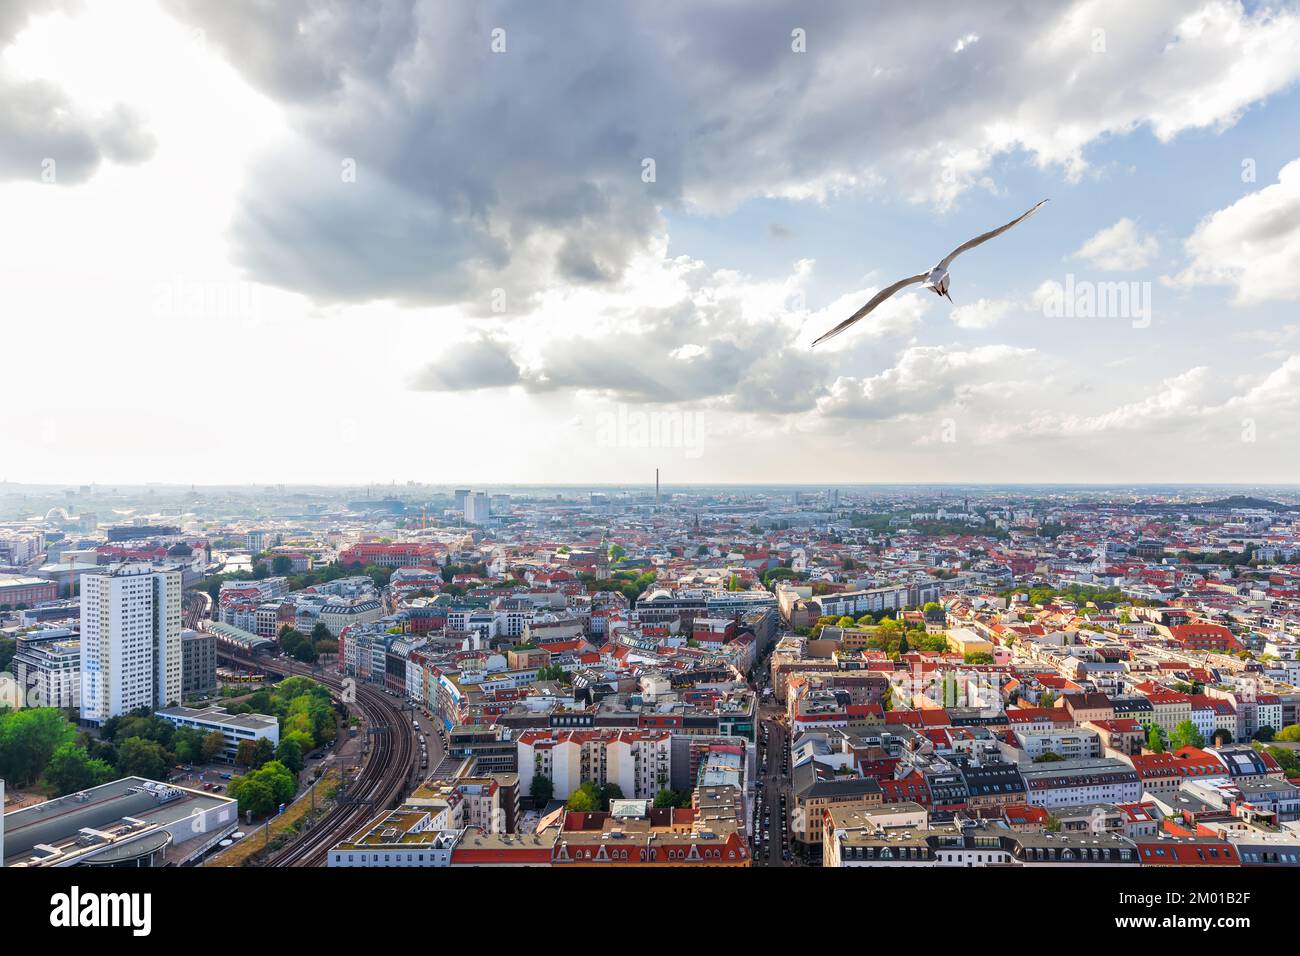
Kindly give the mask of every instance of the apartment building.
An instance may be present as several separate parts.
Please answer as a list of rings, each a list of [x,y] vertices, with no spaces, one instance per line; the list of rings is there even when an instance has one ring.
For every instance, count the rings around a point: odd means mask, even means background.
[[[12,666],[21,696],[18,701],[20,706],[78,708],[81,702],[80,689],[81,657],[80,640],[69,628],[39,628],[17,637]]]
[[[143,564],[121,564],[102,574],[81,575],[81,719],[97,724],[140,707],[165,707],[179,703],[182,695],[183,660],[181,635],[182,571]]]
[[[626,798],[653,798],[659,790],[669,786],[671,777],[671,733],[661,730],[527,730],[517,737],[517,762],[521,791],[529,792],[534,775],[546,776],[552,781],[554,797],[564,800],[588,780],[600,785],[617,784]]]
[[[1117,759],[1100,758],[1033,764],[1022,764],[1020,768],[1026,785],[1027,801],[1031,806],[1051,807],[1074,806],[1089,803],[1125,803],[1138,802],[1143,794],[1140,776],[1132,766]]]

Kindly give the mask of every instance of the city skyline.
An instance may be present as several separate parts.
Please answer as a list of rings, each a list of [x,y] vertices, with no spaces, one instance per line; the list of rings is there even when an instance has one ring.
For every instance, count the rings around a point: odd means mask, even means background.
[[[171,1],[134,5],[17,3],[0,23],[5,99],[32,109],[0,111],[1,276],[8,291],[9,389],[25,398],[21,455],[0,477],[20,483],[375,483],[399,481],[600,485],[645,480],[657,466],[679,483],[804,483],[815,461],[818,482],[1286,483],[1300,463],[1297,324],[1300,24],[1294,5],[1186,3],[953,6],[936,14],[843,5],[662,8],[386,5],[312,4],[310,16],[250,17],[239,6]],[[902,294],[816,354],[807,346],[886,282],[1047,195],[1053,200],[1034,220],[954,264],[954,306],[923,291]]]

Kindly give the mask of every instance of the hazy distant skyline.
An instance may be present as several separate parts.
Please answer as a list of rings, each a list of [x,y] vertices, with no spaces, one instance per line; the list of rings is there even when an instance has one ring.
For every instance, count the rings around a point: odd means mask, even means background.
[[[1300,7],[1219,2],[909,5],[684,4],[332,2],[261,4],[16,0],[0,13],[0,270],[8,411],[18,437],[0,480],[63,483],[287,483],[644,484],[659,466],[676,483],[1287,483],[1300,465],[1300,95]],[[924,291],[905,294],[815,353],[807,345],[885,283],[929,265],[956,243],[1012,217],[1045,196],[1053,200],[1036,218],[953,265],[954,307]],[[1058,307],[1060,289],[1137,282],[1124,314],[1091,317]]]

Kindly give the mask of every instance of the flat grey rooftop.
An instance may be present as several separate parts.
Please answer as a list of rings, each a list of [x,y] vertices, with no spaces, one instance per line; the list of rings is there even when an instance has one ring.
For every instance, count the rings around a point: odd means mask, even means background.
[[[146,784],[157,784],[138,777],[127,777],[91,789],[4,813],[6,866],[31,856],[33,848],[39,845],[61,846],[75,841],[81,829],[105,830],[121,823],[126,816],[152,824],[169,825],[199,812],[235,802],[224,796],[186,788],[170,787],[182,796],[160,804],[153,794],[141,788]]]

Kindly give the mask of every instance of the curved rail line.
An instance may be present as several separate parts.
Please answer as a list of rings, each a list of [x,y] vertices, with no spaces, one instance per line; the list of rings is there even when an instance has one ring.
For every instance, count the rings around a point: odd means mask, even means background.
[[[358,830],[381,811],[398,806],[415,762],[415,745],[406,715],[383,691],[357,682],[355,702],[364,719],[371,741],[368,758],[346,793],[345,798],[317,820],[312,829],[277,855],[268,865],[275,867],[325,866],[330,847],[346,836]],[[341,696],[343,689],[343,679],[287,664],[260,659],[255,663],[267,672],[310,677]],[[253,665],[251,660],[232,658]]]

